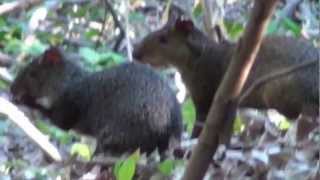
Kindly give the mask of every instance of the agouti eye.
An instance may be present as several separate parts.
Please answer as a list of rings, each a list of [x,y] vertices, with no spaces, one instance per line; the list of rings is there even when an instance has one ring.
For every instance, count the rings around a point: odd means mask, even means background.
[[[159,38],[159,42],[164,44],[168,42],[167,38],[164,36],[160,36]]]

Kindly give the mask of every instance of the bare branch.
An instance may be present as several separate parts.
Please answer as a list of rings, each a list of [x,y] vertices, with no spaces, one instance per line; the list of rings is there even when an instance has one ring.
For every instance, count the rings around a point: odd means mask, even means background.
[[[129,9],[130,1],[128,0],[124,0],[125,6],[127,10],[125,12],[125,27],[126,31],[125,32],[126,44],[127,56],[129,61],[131,62],[133,61],[132,52],[132,44],[130,43],[129,32]]]

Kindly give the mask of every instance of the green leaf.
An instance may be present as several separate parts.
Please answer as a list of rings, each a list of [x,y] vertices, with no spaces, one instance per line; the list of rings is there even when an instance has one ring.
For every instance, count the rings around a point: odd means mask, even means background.
[[[124,61],[124,57],[121,55],[117,53],[111,51],[109,52],[108,52],[100,54],[100,59],[98,63],[100,65],[109,65],[110,63],[119,64],[123,63]]]
[[[278,128],[281,130],[288,130],[291,126],[290,120],[289,122],[287,119],[284,119],[280,121],[278,125]]]
[[[122,163],[121,168],[120,166],[118,177],[117,179],[120,180],[131,180],[133,177],[135,172],[136,164],[134,160],[129,158],[130,159],[128,159]]]
[[[234,122],[233,127],[233,132],[235,133],[239,133],[243,132],[243,131],[245,127],[244,123],[243,122],[239,116],[237,116]]]
[[[129,22],[144,22],[145,20],[145,15],[144,17],[143,13],[139,12],[130,12],[129,17]]]
[[[74,155],[78,155],[84,159],[86,160],[90,160],[92,156],[92,153],[88,145],[81,143],[76,143],[72,145],[71,150],[71,154]]]
[[[140,151],[138,148],[129,158],[133,159],[135,162],[138,162],[140,158]]]
[[[285,17],[283,20],[283,23],[282,24],[286,29],[291,31],[295,36],[295,37],[299,37],[301,34],[301,30],[302,30],[301,26],[300,26],[289,18]]]
[[[88,7],[87,6],[81,7],[83,6],[78,6],[80,7],[76,10],[78,11],[71,11],[70,15],[73,17],[83,17],[87,14],[88,10]]]
[[[269,113],[268,111],[268,116],[271,122],[272,122],[281,130],[287,130],[291,125],[291,124],[286,117],[281,114],[278,113],[274,111],[270,111]]]
[[[62,144],[67,144],[71,142],[73,138],[73,136],[66,132],[54,126],[52,126],[45,122],[41,120],[37,120],[35,124],[38,129],[42,132],[49,135],[53,138],[57,140]]]
[[[4,18],[5,17],[0,17],[0,31],[2,31],[4,27],[5,29],[7,26],[7,24]]]
[[[47,38],[50,43],[50,44],[55,45],[60,44],[64,41],[64,37],[60,34],[54,34],[52,35]]]
[[[89,29],[89,30],[85,32],[85,37],[90,40],[92,38],[99,35],[100,32],[96,29],[91,29],[93,28]]]
[[[71,142],[73,138],[73,136],[66,132],[61,130],[61,129],[55,127],[51,127],[51,133],[50,133],[52,137],[55,137],[53,138],[58,139],[61,144],[67,144]]]
[[[120,160],[116,162],[113,168],[113,173],[116,177],[118,180],[118,174],[120,169],[123,162],[123,160]]]
[[[269,23],[266,32],[267,30],[267,34],[273,34],[278,31],[278,27],[279,28],[277,24],[277,20],[273,19],[273,21],[272,19],[270,23]]]
[[[232,22],[224,21],[223,24],[225,27],[225,28],[227,31],[229,37],[235,40],[238,39],[243,32],[244,30],[244,25],[236,22]]]
[[[175,167],[175,161],[173,160],[168,159],[164,161],[158,165],[158,168],[161,173],[167,176],[171,175]]]
[[[92,9],[91,6],[89,9],[89,6],[87,10],[89,13],[92,21],[93,20],[97,20],[103,18],[105,14],[105,9],[103,8],[96,8]]]
[[[45,124],[45,122],[40,120],[36,120],[35,123],[36,127],[43,133],[48,134],[50,134],[50,128],[46,122]]]
[[[133,177],[135,173],[136,165],[138,161],[140,158],[140,151],[138,150],[136,151],[126,159],[127,160],[117,162],[114,168],[114,173],[116,177],[117,180],[131,180]]]
[[[20,40],[16,39],[12,39],[8,41],[4,49],[6,50],[4,51],[12,54],[18,54],[21,50],[21,44],[22,44],[24,43]]]
[[[182,112],[184,123],[185,124],[187,125],[187,130],[190,134],[192,130],[194,125],[196,114],[193,102],[192,102],[191,98],[189,98],[183,103],[182,108]]]
[[[193,9],[193,12],[192,13],[195,18],[196,18],[200,17],[203,13],[203,8],[200,2],[198,2]]]
[[[95,64],[98,60],[99,62],[100,56],[101,55],[94,50],[94,49],[86,47],[82,47],[81,49],[80,47],[79,53],[85,60],[89,62]]]
[[[86,63],[88,63],[89,66],[93,66],[93,69],[98,70],[96,69],[101,69],[105,67],[110,67],[114,65],[123,63],[125,60],[125,58],[121,55],[117,53],[111,51],[102,53],[100,53],[90,48],[84,47],[85,48],[81,48],[79,54],[85,59]]]
[[[9,84],[6,82],[2,80],[0,80],[0,90],[4,90],[8,89]]]
[[[32,44],[30,45],[22,44],[22,51],[28,54],[30,54],[36,56],[40,55],[41,54],[45,51],[46,48],[47,50],[48,45],[44,44],[38,40],[37,40]]]

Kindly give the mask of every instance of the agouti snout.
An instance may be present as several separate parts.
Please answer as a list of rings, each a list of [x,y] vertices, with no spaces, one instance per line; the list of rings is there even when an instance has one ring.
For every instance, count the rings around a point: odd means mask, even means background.
[[[212,41],[208,37],[195,27],[190,20],[182,20],[178,18],[174,23],[170,22],[160,29],[147,35],[140,43],[136,45],[133,54],[137,61],[144,63],[150,64],[156,67],[163,67],[172,66],[178,69],[186,86],[190,93],[195,105],[197,117],[197,122],[204,122],[215,93],[222,79],[230,61],[236,45],[232,43],[225,42],[220,44]],[[302,68],[294,73],[290,73],[284,76],[271,80],[255,90],[242,102],[241,107],[247,107],[263,109],[269,108],[273,108],[290,118],[297,118],[300,113],[308,113],[312,116],[317,115],[319,110],[319,58],[320,50],[316,48],[304,40],[285,37],[276,36],[274,37],[266,37],[263,42],[247,81],[244,88],[244,92],[258,79],[286,68],[300,64],[307,61],[315,61],[314,65]],[[193,134],[193,138],[199,134],[199,132]]]
[[[133,151],[139,148],[145,152],[150,152],[156,148],[162,151],[168,148],[169,139],[172,138],[179,140],[182,132],[182,121],[180,107],[173,92],[164,80],[156,73],[151,69],[139,63],[129,63],[120,65],[103,71],[92,73],[87,72],[73,61],[68,59],[60,48],[52,47],[45,51],[43,55],[34,60],[20,72],[11,87],[11,91],[14,97],[21,103],[37,109],[48,117],[52,123],[65,130],[72,129],[97,138],[98,146],[98,151],[108,151],[118,153],[129,151]]]

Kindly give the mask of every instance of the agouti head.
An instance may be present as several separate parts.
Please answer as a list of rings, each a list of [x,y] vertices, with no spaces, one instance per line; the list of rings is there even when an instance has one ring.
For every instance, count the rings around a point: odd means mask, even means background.
[[[149,64],[155,67],[161,68],[165,68],[172,65],[175,66],[181,64],[188,64],[184,61],[186,61],[196,54],[189,45],[189,41],[193,40],[193,34],[195,33],[200,34],[193,24],[192,20],[183,20],[179,18],[172,22],[168,22],[164,27],[157,31],[151,33],[146,36],[141,42],[136,45],[134,49],[133,56],[136,60],[140,62]]]
[[[32,106],[38,105],[44,108],[48,109],[59,95],[61,95],[62,91],[71,75],[74,74],[74,65],[71,64],[72,62],[65,60],[64,54],[62,52],[58,47],[49,47],[43,54],[36,58],[21,71],[16,78],[13,83],[11,87],[11,92],[15,101],[18,103],[20,103]]]

